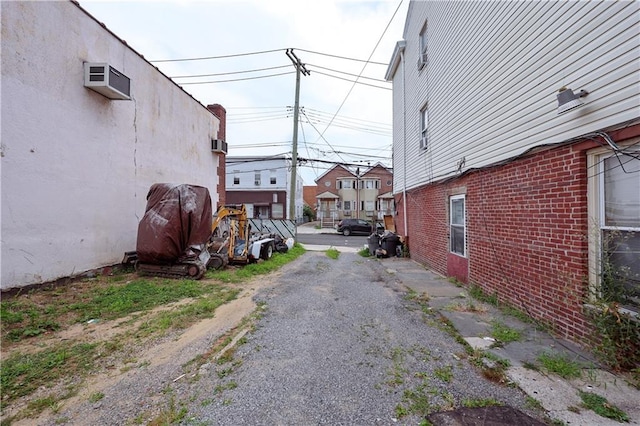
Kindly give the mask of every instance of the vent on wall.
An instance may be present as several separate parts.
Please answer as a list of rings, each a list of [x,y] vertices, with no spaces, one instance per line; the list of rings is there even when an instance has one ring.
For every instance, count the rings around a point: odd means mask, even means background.
[[[130,100],[130,79],[126,76],[112,67],[107,63],[92,63],[84,62],[84,86],[99,93],[108,98],[114,100]]]
[[[225,141],[217,139],[212,139],[211,142],[211,150],[214,152],[218,152],[222,153],[227,154],[227,144]]]

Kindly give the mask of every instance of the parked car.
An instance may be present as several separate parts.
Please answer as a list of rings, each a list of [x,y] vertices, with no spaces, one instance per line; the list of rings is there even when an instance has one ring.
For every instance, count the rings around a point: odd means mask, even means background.
[[[343,219],[336,224],[336,229],[338,233],[342,233],[345,237],[354,234],[369,235],[375,232],[381,235],[384,231],[384,227],[381,222],[376,222],[374,227],[373,222],[360,219]]]

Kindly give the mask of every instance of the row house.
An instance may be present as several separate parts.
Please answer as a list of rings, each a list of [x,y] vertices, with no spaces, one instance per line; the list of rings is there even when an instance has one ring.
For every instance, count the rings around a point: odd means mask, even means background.
[[[407,237],[412,258],[440,273],[475,286],[550,326],[560,336],[588,344],[594,336],[594,307],[606,305],[632,317],[640,314],[640,36],[640,3],[635,1],[545,2],[504,2],[410,1],[402,40],[397,43],[385,78],[393,83],[393,146],[394,194],[397,201],[396,230]]]
[[[291,160],[285,156],[271,157],[245,156],[226,156],[226,203],[230,205],[245,204],[249,217],[265,219],[289,219],[299,223],[303,221],[303,179],[296,174],[294,217],[291,217],[290,207],[291,201]]]
[[[369,220],[380,220],[387,216],[392,216],[395,212],[394,200],[392,192],[393,176],[390,170],[379,163],[362,171],[359,167],[354,170],[338,164],[316,179],[317,189],[317,217],[321,222],[322,226],[331,227],[338,221],[345,218],[355,218]]]

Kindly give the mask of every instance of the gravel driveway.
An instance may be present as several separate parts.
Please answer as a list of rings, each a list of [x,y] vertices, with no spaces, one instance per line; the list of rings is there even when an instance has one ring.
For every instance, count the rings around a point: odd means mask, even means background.
[[[382,262],[361,257],[353,253],[342,253],[336,261],[319,252],[308,252],[297,261],[285,267],[276,285],[257,292],[256,302],[264,303],[264,313],[255,330],[247,334],[227,362],[204,364],[195,382],[178,384],[174,394],[183,401],[188,412],[182,420],[183,424],[232,425],[386,425],[397,424],[418,425],[425,418],[420,413],[444,410],[470,403],[494,400],[532,414],[527,408],[525,396],[519,389],[494,383],[482,377],[481,373],[466,360],[464,348],[439,327],[437,314],[424,312],[418,302],[407,297],[406,289],[397,284]]]

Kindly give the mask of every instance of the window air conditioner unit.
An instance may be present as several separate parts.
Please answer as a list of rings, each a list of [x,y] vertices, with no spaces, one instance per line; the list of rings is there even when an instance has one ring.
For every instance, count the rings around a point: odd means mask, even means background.
[[[428,147],[428,139],[425,137],[421,137],[420,140],[420,149],[422,150],[426,150]]]
[[[259,180],[255,180],[254,183],[255,186],[259,186],[261,185],[261,181]]]
[[[419,71],[420,70],[426,65],[427,61],[427,54],[425,53],[421,53],[420,55],[419,53],[418,64],[417,63]]]
[[[225,154],[227,154],[227,150],[228,146],[226,142],[222,140],[218,139],[212,139],[211,142],[211,148],[212,152],[217,152]]]
[[[108,98],[114,100],[130,100],[130,79],[126,76],[112,67],[107,63],[92,63],[84,62],[84,86],[99,93]]]

